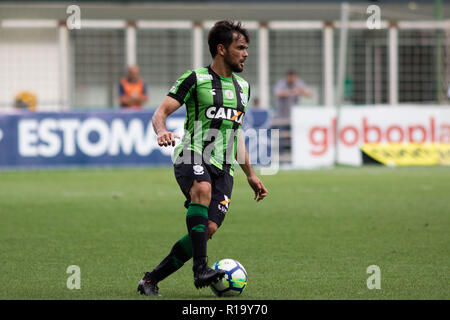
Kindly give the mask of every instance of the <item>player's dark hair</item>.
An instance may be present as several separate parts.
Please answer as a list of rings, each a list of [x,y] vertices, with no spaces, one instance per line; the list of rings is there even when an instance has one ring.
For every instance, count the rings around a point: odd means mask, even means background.
[[[235,32],[245,37],[246,42],[248,43],[250,42],[249,35],[248,31],[244,28],[242,26],[241,22],[236,22],[228,20],[223,20],[215,23],[208,35],[208,39],[209,49],[213,59],[217,54],[217,46],[220,44],[224,45],[225,48],[228,48],[233,41],[233,36]]]

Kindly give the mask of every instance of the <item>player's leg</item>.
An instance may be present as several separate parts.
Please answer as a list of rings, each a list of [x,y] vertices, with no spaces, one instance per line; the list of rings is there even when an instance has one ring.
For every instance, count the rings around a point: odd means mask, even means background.
[[[221,170],[214,168],[211,173],[212,187],[211,196],[211,200],[209,208],[208,217],[209,219],[208,234],[209,232],[208,239],[211,239],[212,236],[222,224],[228,211],[230,204],[233,185],[233,177],[227,173]]]
[[[162,260],[158,266],[154,268],[152,272],[146,272],[144,276],[139,283],[138,290],[141,294],[145,294],[151,296],[160,296],[157,284],[182,267],[186,262],[192,258],[192,251],[190,238],[188,234],[186,234],[174,244],[169,254]]]
[[[194,182],[194,183],[190,191],[191,202],[186,217],[186,222],[192,245],[192,252],[194,260],[193,266],[194,276],[194,285],[198,288],[206,286],[223,277],[224,273],[220,270],[214,270],[207,266],[207,245],[209,226],[208,214],[210,201],[211,201],[211,183],[202,183]]]
[[[208,221],[208,225],[207,240],[212,239],[212,237],[215,233],[217,231],[218,227],[217,223],[211,220]]]
[[[187,225],[191,224],[194,228],[197,225],[202,224],[207,226],[206,230],[209,231],[215,229],[209,224],[208,220],[204,220],[199,223],[197,218],[191,218],[197,215],[205,215],[204,208],[206,208],[206,218],[208,214],[208,206],[211,197],[210,188],[206,186],[211,182],[208,171],[198,165],[178,164],[174,166],[175,176],[180,187],[186,197],[185,207],[188,209],[186,215]],[[144,277],[139,284],[138,289],[142,294],[153,295],[159,295],[157,283],[161,281],[182,267],[187,261],[193,257],[192,243],[190,234],[192,234],[196,242],[200,239],[201,246],[196,250],[196,255],[202,258],[197,259],[197,263],[206,261],[206,253],[201,253],[206,250],[206,246],[203,242],[203,238],[209,239],[209,235],[202,235],[202,231],[203,227],[196,227],[194,233],[191,232],[185,235],[174,244],[170,252],[152,272],[146,272]],[[188,226],[188,230],[193,229]],[[191,193],[193,198],[191,200]]]
[[[200,165],[180,163],[174,166],[174,171],[177,182],[186,198],[185,206],[187,209],[186,220],[194,227],[202,223],[193,224],[200,219],[194,218],[187,217],[194,217],[198,214],[202,215],[203,207],[208,207],[211,196],[207,186],[211,182],[208,171]],[[138,290],[141,294],[154,295],[159,295],[157,283],[161,281],[179,269],[193,256],[192,244],[190,232],[176,242],[169,253],[152,272],[146,272],[144,276],[139,283]],[[201,238],[201,226],[195,228],[196,232],[193,238]],[[196,186],[193,191],[194,201],[191,198],[191,189]],[[200,252],[204,249],[195,249]],[[201,187],[197,187],[199,183]]]
[[[191,200],[186,215],[186,223],[189,235],[191,239],[193,259],[194,259],[193,267],[194,271],[201,265],[206,264],[207,249],[206,248],[208,224],[208,211],[211,198],[211,183],[205,181],[201,182],[195,181],[194,182],[189,192]]]
[[[151,283],[156,284],[166,278],[179,269],[188,261],[192,258],[192,251],[191,240],[188,233],[186,234],[174,244],[170,252],[152,272],[147,272],[144,277],[144,281],[148,279]],[[213,234],[217,231],[218,225],[209,219],[208,224],[207,240],[211,239]]]

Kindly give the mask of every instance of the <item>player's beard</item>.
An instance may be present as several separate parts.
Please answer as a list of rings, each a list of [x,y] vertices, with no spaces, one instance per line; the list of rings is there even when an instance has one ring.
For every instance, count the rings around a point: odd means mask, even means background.
[[[224,58],[225,63],[229,66],[232,72],[234,72],[239,73],[243,71],[243,67],[240,66],[240,62],[236,63],[233,63],[230,58],[226,55]]]

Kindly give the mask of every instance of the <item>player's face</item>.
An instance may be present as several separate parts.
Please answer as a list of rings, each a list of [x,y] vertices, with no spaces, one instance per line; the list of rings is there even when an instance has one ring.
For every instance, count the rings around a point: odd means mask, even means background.
[[[229,65],[230,69],[234,72],[242,72],[243,70],[245,61],[248,55],[247,48],[248,50],[248,44],[245,39],[246,38],[242,35],[234,32],[233,38],[233,42],[229,46],[224,57],[225,62]]]

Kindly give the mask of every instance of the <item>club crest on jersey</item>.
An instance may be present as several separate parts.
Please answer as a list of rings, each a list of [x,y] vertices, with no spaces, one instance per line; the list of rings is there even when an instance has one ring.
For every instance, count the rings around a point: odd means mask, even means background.
[[[243,118],[245,113],[232,108],[222,107],[218,108],[214,106],[211,106],[207,108],[206,113],[206,117],[209,119],[221,119],[226,120],[233,121],[237,123],[242,124]]]
[[[232,90],[225,90],[225,97],[228,99],[232,99],[234,98],[234,94]]]

